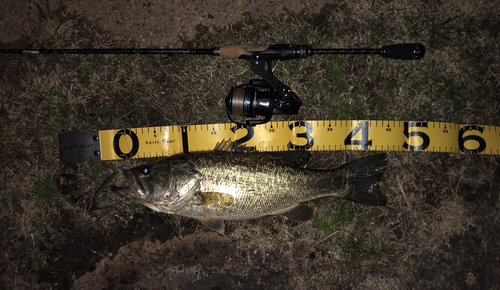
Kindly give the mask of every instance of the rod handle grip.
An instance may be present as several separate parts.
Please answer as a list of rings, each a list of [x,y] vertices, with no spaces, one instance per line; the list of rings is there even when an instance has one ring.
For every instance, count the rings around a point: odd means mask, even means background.
[[[423,58],[425,54],[425,46],[419,43],[405,43],[401,44],[387,45],[382,47],[382,55],[383,57],[399,59],[407,60],[418,59]]]
[[[220,52],[220,56],[226,58],[238,59],[240,56],[247,52],[259,52],[267,50],[269,47],[269,45],[258,45],[248,44],[246,45],[233,45],[223,46],[219,48]]]

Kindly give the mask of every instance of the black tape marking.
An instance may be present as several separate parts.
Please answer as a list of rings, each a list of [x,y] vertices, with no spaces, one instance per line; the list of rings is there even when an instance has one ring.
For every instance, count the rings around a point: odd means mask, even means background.
[[[189,153],[188,135],[187,132],[189,126],[180,126],[181,128],[182,136],[183,152],[185,153]]]

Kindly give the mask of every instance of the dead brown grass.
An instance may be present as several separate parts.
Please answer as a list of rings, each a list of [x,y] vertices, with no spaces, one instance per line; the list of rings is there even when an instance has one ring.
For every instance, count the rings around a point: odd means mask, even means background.
[[[99,130],[143,126],[227,122],[223,100],[231,86],[243,84],[254,76],[245,62],[211,57],[89,56],[4,56],[0,58],[1,144],[0,200],[14,195],[25,212],[19,214],[12,205],[1,206],[0,246],[5,248],[5,264],[1,265],[2,283],[12,288],[48,288],[66,285],[93,267],[100,258],[90,252],[77,253],[65,264],[59,264],[53,256],[76,243],[79,250],[86,246],[103,252],[108,245],[111,253],[130,240],[147,236],[168,239],[160,234],[165,229],[180,238],[202,228],[197,222],[185,218],[158,216],[120,196],[102,193],[100,204],[115,204],[135,219],[127,222],[115,212],[90,210],[88,199],[112,171],[146,162],[142,160],[99,163],[63,164],[59,163],[57,135],[62,132]],[[427,48],[427,56],[419,62],[403,62],[376,57],[317,57],[274,64],[275,76],[293,88],[305,103],[299,116],[279,116],[275,119],[376,119],[441,121],[500,125],[498,96],[499,86],[498,4],[492,2],[478,3],[470,1],[421,2],[413,1],[378,3],[364,1],[333,4],[324,8],[320,15],[288,14],[281,18],[247,20],[220,30],[199,28],[198,39],[186,40],[185,46],[207,47],[246,43],[287,43],[308,44],[314,47],[374,47],[397,42],[423,42]],[[488,227],[493,233],[500,223],[485,215],[498,213],[498,157],[464,156],[448,154],[391,153],[385,188],[390,202],[387,208],[377,210],[352,204],[355,218],[329,238],[309,223],[297,224],[275,217],[241,223],[229,223],[227,237],[235,246],[238,255],[250,253],[285,253],[293,258],[292,244],[306,243],[311,256],[301,283],[311,288],[332,287],[415,289],[438,286],[437,278],[425,272],[426,254],[439,258],[455,249],[478,246],[471,237]],[[36,47],[135,47],[137,43],[129,39],[115,39],[112,33],[101,31],[96,23],[81,17],[67,16],[58,31],[59,37],[53,37],[59,22],[48,18],[27,33],[24,42],[11,45]],[[448,278],[447,286],[463,285],[468,271],[479,277],[478,285],[492,286],[499,278],[472,261],[469,268],[456,268],[455,283],[446,270],[436,273]],[[332,168],[367,154],[363,152],[317,153],[309,167]],[[55,179],[61,198],[46,200],[37,195],[36,180]],[[373,249],[375,254],[354,257],[347,252],[349,239],[364,239],[364,249]],[[337,215],[342,203],[333,198],[314,202],[318,219],[330,208]],[[124,236],[116,244],[101,245],[84,237],[109,237],[126,230],[143,236]],[[59,275],[57,283],[47,277],[69,265],[88,262],[88,267]],[[484,237],[484,244],[494,247],[494,237]],[[498,255],[498,249],[485,248],[485,255]],[[332,78],[331,68],[344,72]],[[368,227],[361,221],[370,216]],[[340,80],[347,86],[333,85]],[[124,184],[121,176],[116,183]]]

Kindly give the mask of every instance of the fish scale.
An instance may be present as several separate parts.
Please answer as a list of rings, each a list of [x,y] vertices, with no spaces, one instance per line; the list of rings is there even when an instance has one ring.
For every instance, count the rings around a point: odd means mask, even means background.
[[[203,175],[199,191],[204,192],[216,192],[222,194],[219,196],[229,195],[233,196],[233,202],[225,207],[208,207],[200,202],[200,197],[191,199],[181,210],[172,213],[190,217],[198,217],[202,215],[209,218],[222,218],[226,220],[242,220],[258,218],[270,213],[275,214],[285,212],[299,203],[325,196],[338,194],[342,188],[327,191],[322,187],[323,179],[332,180],[332,174],[327,171],[309,171],[291,167],[282,161],[273,159],[263,154],[223,153],[221,154],[192,154],[189,163]]]

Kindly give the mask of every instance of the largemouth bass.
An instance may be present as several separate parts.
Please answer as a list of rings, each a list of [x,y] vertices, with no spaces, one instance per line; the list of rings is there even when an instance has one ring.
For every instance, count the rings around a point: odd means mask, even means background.
[[[332,196],[343,198],[366,205],[384,206],[387,202],[379,186],[387,162],[386,154],[372,155],[352,162],[332,170],[310,170],[301,168],[311,157],[309,152],[253,153],[223,152],[232,147],[227,143],[223,146],[217,145],[224,150],[207,153],[193,153],[164,158],[156,162],[124,171],[133,197],[138,202],[156,211],[198,219],[209,228],[223,234],[224,229],[224,220],[243,220],[256,219],[264,216],[281,214],[292,220],[305,221],[312,218],[313,209],[304,203],[318,198]]]

